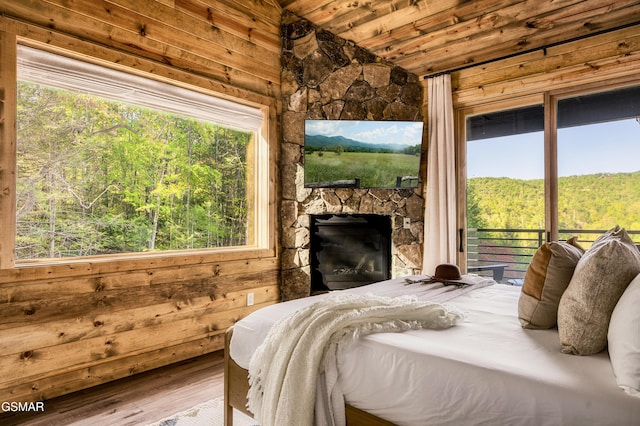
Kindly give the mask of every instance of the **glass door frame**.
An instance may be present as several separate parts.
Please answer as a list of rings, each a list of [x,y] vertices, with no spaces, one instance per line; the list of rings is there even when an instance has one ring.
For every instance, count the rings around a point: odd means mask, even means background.
[[[544,101],[544,95],[533,95],[531,96],[521,97],[487,104],[477,105],[461,108],[455,110],[456,170],[457,192],[457,210],[456,214],[457,218],[457,262],[462,271],[467,271],[467,155],[466,144],[467,142],[466,131],[467,126],[466,121],[468,117],[486,113],[513,109],[535,105],[541,105]]]
[[[640,78],[636,77],[619,78],[550,91],[545,94],[544,110],[545,114],[545,129],[544,133],[545,141],[545,217],[547,236],[547,242],[559,240],[559,229],[558,210],[559,206],[558,167],[558,103],[562,100],[580,96],[589,95],[640,85]]]
[[[455,118],[457,205],[457,261],[461,270],[467,271],[467,180],[466,121],[468,117],[480,114],[542,104],[544,108],[544,190],[545,227],[546,241],[554,241],[558,239],[559,224],[558,219],[558,186],[557,111],[558,101],[577,96],[603,92],[640,84],[640,77],[622,77],[605,81],[597,81],[587,84],[554,90],[542,93],[483,104],[479,104],[455,109]]]

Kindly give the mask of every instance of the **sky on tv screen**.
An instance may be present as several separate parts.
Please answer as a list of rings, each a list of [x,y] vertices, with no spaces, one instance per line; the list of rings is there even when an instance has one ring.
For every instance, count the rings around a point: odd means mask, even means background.
[[[421,144],[422,138],[423,122],[395,121],[369,121],[325,120],[307,120],[305,124],[305,135],[340,136],[360,142],[371,144],[392,144],[409,146],[414,145]]]

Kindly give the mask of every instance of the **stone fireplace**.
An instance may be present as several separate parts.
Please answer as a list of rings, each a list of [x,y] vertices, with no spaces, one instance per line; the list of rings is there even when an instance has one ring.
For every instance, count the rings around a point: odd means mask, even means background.
[[[304,155],[304,119],[381,120],[421,121],[422,89],[417,76],[384,61],[367,51],[326,31],[318,30],[310,23],[285,10],[283,14],[281,31],[282,43],[282,139],[280,165],[282,192],[282,200],[280,205],[282,282],[281,295],[283,300],[305,297],[311,293],[312,270],[311,259],[311,229],[313,217],[325,215],[375,215],[384,217],[390,225],[389,274],[393,277],[412,274],[421,269],[424,217],[423,183],[425,168],[421,168],[419,186],[414,189],[308,188],[304,188]],[[426,154],[423,141],[422,165]]]

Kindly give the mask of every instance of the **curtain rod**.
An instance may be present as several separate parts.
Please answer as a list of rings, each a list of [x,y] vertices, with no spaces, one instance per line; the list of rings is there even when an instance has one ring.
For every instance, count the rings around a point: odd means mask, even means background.
[[[558,42],[507,55],[501,57],[467,65],[449,70],[438,72],[431,74],[424,75],[422,79],[426,79],[448,74],[483,65],[504,60],[542,50],[546,57],[546,50],[550,48],[562,45],[600,35],[639,25],[640,21],[635,21],[635,22],[623,25],[595,33],[589,34]]]

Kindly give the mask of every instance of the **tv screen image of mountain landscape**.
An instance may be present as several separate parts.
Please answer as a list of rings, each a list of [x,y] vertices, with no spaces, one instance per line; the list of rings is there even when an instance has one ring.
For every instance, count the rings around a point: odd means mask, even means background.
[[[423,127],[423,122],[395,121],[316,120],[305,120],[304,159],[304,182],[306,187],[349,187],[372,188],[413,188],[417,186],[420,161]]]

